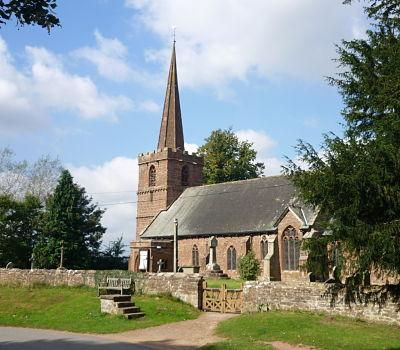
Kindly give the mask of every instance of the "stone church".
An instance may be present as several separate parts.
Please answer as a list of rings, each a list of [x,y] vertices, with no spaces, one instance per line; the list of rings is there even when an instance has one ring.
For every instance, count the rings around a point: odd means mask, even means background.
[[[261,264],[262,278],[269,280],[290,280],[307,278],[307,273],[301,267],[307,259],[307,254],[301,248],[301,241],[316,234],[315,225],[316,211],[297,200],[294,187],[285,176],[275,176],[203,186],[202,179],[203,158],[184,150],[184,139],[178,85],[175,45],[174,43],[158,142],[156,151],[138,155],[139,171],[136,240],[131,243],[131,253],[129,269],[133,271],[174,271],[174,233],[177,237],[177,266],[186,272],[215,273],[226,274],[232,277],[238,276],[238,263],[240,258],[252,249]]]

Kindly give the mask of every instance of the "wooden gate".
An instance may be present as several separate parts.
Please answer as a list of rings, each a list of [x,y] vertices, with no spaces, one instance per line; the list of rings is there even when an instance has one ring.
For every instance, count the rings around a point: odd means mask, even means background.
[[[221,288],[211,288],[207,286],[207,282],[203,282],[203,298],[202,307],[203,311],[209,311],[225,313],[241,313],[242,306],[243,294],[242,289],[227,289],[224,283]]]

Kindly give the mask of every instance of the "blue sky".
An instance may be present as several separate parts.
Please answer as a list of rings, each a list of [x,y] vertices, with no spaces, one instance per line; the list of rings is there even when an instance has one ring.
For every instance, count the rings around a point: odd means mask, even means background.
[[[176,26],[178,74],[185,139],[188,150],[193,150],[215,129],[232,127],[239,137],[253,142],[267,168],[266,175],[279,173],[284,156],[295,157],[293,146],[299,137],[317,146],[321,143],[323,133],[330,131],[341,133],[341,100],[335,88],[328,85],[325,78],[336,71],[334,44],[341,40],[362,36],[367,24],[360,5],[344,6],[340,0],[255,0],[250,3],[237,0],[125,0],[86,0],[80,2],[60,0],[57,12],[62,24],[48,35],[46,30],[32,27],[17,28],[12,22],[0,29],[0,147],[10,146],[20,159],[34,160],[44,154],[59,158],[99,204],[134,202],[137,183],[136,155],[155,149],[160,122],[172,41],[172,27]],[[103,222],[109,229],[104,239],[105,243],[123,234],[125,243],[134,238],[136,203],[108,205]]]

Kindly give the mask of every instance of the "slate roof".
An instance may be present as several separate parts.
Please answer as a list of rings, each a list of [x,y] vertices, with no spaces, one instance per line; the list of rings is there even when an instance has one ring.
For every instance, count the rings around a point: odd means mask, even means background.
[[[273,176],[248,180],[201,186],[187,188],[180,196],[167,210],[160,212],[143,233],[140,238],[165,238],[173,236],[174,228],[174,219],[178,218],[178,233],[180,237],[191,236],[225,235],[266,232],[275,230],[277,223],[287,210],[291,210],[303,222],[303,226],[312,225],[315,219],[316,211],[312,208],[303,205],[297,200],[295,188],[285,176]]]

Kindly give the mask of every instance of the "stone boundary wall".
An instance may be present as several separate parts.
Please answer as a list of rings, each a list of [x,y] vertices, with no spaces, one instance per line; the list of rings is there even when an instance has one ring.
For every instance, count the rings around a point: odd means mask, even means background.
[[[15,286],[19,285],[26,286],[30,286],[36,284],[43,284],[53,286],[59,286],[63,285],[68,286],[79,286],[86,285],[84,286],[95,287],[96,285],[95,278],[96,270],[70,270],[62,269],[58,270],[52,269],[35,269],[31,270],[27,269],[8,269],[0,268],[0,285],[4,285]]]
[[[330,314],[340,315],[360,318],[368,320],[395,324],[400,325],[400,314],[399,305],[389,301],[380,306],[371,302],[367,304],[357,303],[352,303],[350,306],[345,303],[343,293],[339,294],[333,303],[332,296],[326,293],[328,285],[322,283],[294,282],[287,283],[281,282],[248,282],[244,285],[243,292],[243,307],[242,312],[252,312],[274,310],[301,310],[321,312],[326,312]]]
[[[144,294],[170,294],[170,295],[192,305],[197,308],[201,309],[202,301],[202,284],[203,278],[198,274],[170,273],[167,272],[163,273],[153,273],[139,274],[137,279],[135,280],[136,284],[136,290]]]
[[[147,294],[169,294],[176,298],[192,305],[197,308],[201,308],[201,292],[202,278],[199,274],[188,275],[181,273],[147,273],[143,274],[138,274],[132,277],[134,279],[136,292]],[[8,269],[0,268],[0,285],[16,286],[20,285],[25,286],[30,286],[36,284],[43,284],[53,286],[81,286],[96,287],[96,270],[57,270],[35,269],[31,270],[25,269]]]

